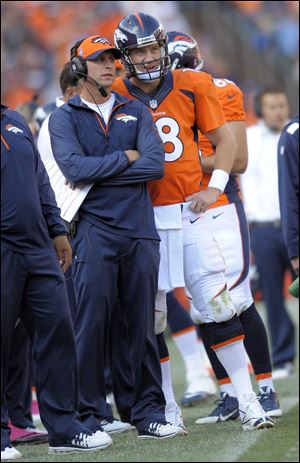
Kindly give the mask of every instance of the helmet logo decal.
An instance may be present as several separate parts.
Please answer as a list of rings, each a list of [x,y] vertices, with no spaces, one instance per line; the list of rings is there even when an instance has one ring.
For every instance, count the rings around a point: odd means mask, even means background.
[[[115,30],[114,37],[115,35],[115,40],[119,40],[123,43],[127,42],[128,40],[127,36],[119,29],[118,28]]]
[[[176,41],[178,42],[174,42],[168,43],[168,48],[169,54],[178,53],[182,56],[183,56],[185,52],[189,49],[195,48],[194,47],[195,45],[191,43],[189,43],[185,41]]]

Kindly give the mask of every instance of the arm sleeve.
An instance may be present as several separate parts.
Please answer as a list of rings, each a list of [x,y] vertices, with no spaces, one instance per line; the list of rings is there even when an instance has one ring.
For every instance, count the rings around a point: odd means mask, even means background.
[[[284,240],[287,247],[289,256],[290,258],[299,256],[299,158],[298,145],[295,137],[288,133],[284,132],[280,138],[278,146],[278,172],[280,209],[282,221]]]
[[[117,175],[113,178],[101,183],[103,186],[142,183],[154,179],[158,179],[162,177],[164,173],[164,149],[163,144],[151,115],[147,108],[141,104],[141,110],[139,120],[139,124],[137,132],[137,141],[136,145],[141,157],[130,165],[126,170]]]
[[[75,184],[89,184],[101,181],[114,176],[126,169],[129,163],[128,158],[123,150],[118,150],[106,155],[100,156],[85,156],[78,139],[74,128],[70,118],[70,114],[63,110],[58,109],[50,116],[49,123],[49,131],[51,140],[52,150],[56,161],[67,180]]]

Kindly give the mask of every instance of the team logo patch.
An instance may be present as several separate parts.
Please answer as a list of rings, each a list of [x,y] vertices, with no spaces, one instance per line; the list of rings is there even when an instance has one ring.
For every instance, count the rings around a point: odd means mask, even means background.
[[[11,124],[7,124],[5,127],[7,131],[12,132],[17,134],[18,133],[25,133],[20,128],[16,127]]]
[[[135,117],[130,115],[124,114],[120,114],[114,118],[117,120],[118,120],[122,121],[126,123],[129,121],[135,121],[138,119]]]
[[[100,36],[98,37],[94,37],[91,41],[91,43],[96,43],[109,44],[110,46],[110,42],[105,38]]]
[[[157,100],[153,100],[155,99],[151,100],[149,103],[149,107],[150,105],[151,109],[156,109],[158,107],[158,103]]]

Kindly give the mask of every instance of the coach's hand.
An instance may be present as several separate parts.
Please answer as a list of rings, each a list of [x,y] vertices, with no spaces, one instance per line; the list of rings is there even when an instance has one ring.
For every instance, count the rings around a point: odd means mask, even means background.
[[[52,240],[53,242],[54,247],[56,251],[59,262],[64,272],[66,272],[72,262],[72,250],[68,240],[67,236],[57,236]]]
[[[192,201],[190,205],[189,204],[190,209],[197,213],[201,212],[205,212],[210,205],[216,202],[221,192],[218,188],[208,187],[207,189],[194,194],[189,196],[184,199],[187,201]]]
[[[126,150],[125,153],[127,156],[129,160],[129,164],[130,164],[140,158],[140,155],[138,151],[136,150]]]

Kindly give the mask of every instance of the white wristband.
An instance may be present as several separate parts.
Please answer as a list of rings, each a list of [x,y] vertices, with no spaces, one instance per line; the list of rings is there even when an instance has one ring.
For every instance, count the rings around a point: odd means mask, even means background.
[[[213,172],[210,180],[208,186],[209,187],[217,188],[218,189],[223,193],[224,190],[228,182],[229,178],[229,174],[223,170],[219,169],[217,169],[213,171]]]

